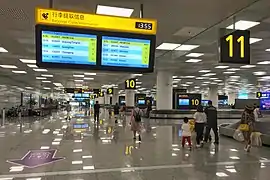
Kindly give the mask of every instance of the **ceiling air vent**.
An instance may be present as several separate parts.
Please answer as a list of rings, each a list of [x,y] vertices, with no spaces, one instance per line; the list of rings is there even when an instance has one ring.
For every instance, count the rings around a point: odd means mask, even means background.
[[[4,7],[6,8],[0,8],[0,18],[10,19],[15,20],[28,20],[29,18],[27,14],[25,13],[23,9],[15,8],[10,8],[6,7],[8,8]]]

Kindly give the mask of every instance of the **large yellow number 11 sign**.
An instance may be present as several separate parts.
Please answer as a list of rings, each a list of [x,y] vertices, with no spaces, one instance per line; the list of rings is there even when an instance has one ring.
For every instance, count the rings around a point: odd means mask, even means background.
[[[230,34],[220,38],[220,61],[223,63],[235,63],[246,64],[250,64],[250,46],[249,42],[250,36],[250,32],[246,30],[244,31],[237,30]]]

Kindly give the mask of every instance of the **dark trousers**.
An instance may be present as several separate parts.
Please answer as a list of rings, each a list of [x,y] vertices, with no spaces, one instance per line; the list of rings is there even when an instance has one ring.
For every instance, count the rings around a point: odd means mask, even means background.
[[[208,141],[211,129],[213,130],[215,137],[215,142],[219,142],[219,140],[218,129],[217,124],[209,124],[206,126],[206,130],[204,140],[205,141],[207,142]]]
[[[99,122],[99,112],[94,112],[94,121]]]
[[[199,146],[200,144],[200,143],[203,138],[204,126],[206,125],[203,123],[195,123],[195,127],[196,137],[196,142]]]

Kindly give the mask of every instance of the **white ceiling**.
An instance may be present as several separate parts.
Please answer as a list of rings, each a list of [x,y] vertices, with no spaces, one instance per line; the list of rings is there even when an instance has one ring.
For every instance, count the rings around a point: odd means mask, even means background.
[[[188,82],[188,89],[193,92],[195,87],[200,90],[206,89],[210,84],[201,85],[205,82],[216,83],[215,79],[206,80],[184,79],[182,76],[192,75],[198,77],[203,74],[197,71],[204,69],[208,69],[217,74],[212,77],[220,79],[224,85],[220,85],[219,89],[224,92],[237,90],[245,86],[248,89],[253,88],[256,92],[258,83],[257,77],[253,75],[252,71],[265,71],[268,75],[270,74],[269,65],[258,65],[255,68],[238,70],[234,75],[240,76],[240,79],[235,82],[230,82],[229,75],[223,74],[224,69],[215,69],[219,59],[218,50],[218,41],[220,34],[220,30],[233,23],[233,16],[236,21],[241,20],[259,21],[261,24],[250,29],[252,37],[264,39],[262,41],[252,44],[251,49],[252,64],[262,61],[269,60],[270,52],[266,52],[265,49],[270,48],[270,5],[269,0],[205,0],[201,1],[195,0],[143,0],[139,1],[131,0],[82,0],[78,1],[70,0],[54,0],[53,8],[67,10],[94,13],[97,5],[98,4],[134,8],[133,17],[139,17],[139,11],[140,3],[144,3],[144,14],[145,18],[153,18],[158,20],[157,46],[164,42],[184,44],[193,44],[201,46],[191,51],[191,52],[204,53],[199,63],[185,63],[189,58],[184,55],[190,52],[177,51],[166,51],[156,50],[155,72],[151,74],[146,74],[137,78],[142,82],[141,88],[152,89],[156,82],[156,74],[157,70],[165,70],[169,71],[182,80],[175,84],[181,87]],[[19,61],[20,58],[29,59],[35,59],[34,11],[36,7],[48,8],[49,4],[49,0],[28,0],[23,2],[20,0],[0,0],[0,45],[9,51],[6,53],[0,53],[0,64],[6,64],[19,66],[17,70],[22,70],[27,71],[27,74],[15,74],[9,69],[0,68],[0,84],[7,85],[9,89],[14,89],[16,92],[22,90],[12,86],[17,86],[24,89],[29,86],[34,88],[34,90],[44,92],[43,87],[51,87],[46,92],[55,91],[53,82],[59,82],[68,87],[75,87],[74,79],[73,74],[83,74],[89,71],[77,71],[50,69],[45,73],[35,72],[25,64]],[[94,80],[85,80],[83,84],[93,88],[98,88],[105,84],[118,84],[120,89],[122,89],[124,80],[132,76],[132,74],[97,72]],[[42,74],[53,74],[54,78],[46,78],[53,83],[44,83],[40,80],[35,79]],[[228,65],[232,68],[239,68],[239,65]],[[268,81],[259,83],[264,86],[267,85]]]

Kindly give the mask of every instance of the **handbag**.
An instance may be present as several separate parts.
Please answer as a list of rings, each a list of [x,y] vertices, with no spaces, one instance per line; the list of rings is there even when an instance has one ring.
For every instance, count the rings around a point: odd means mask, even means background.
[[[249,132],[249,125],[247,124],[240,124],[239,129],[239,130],[247,132],[248,130]]]

